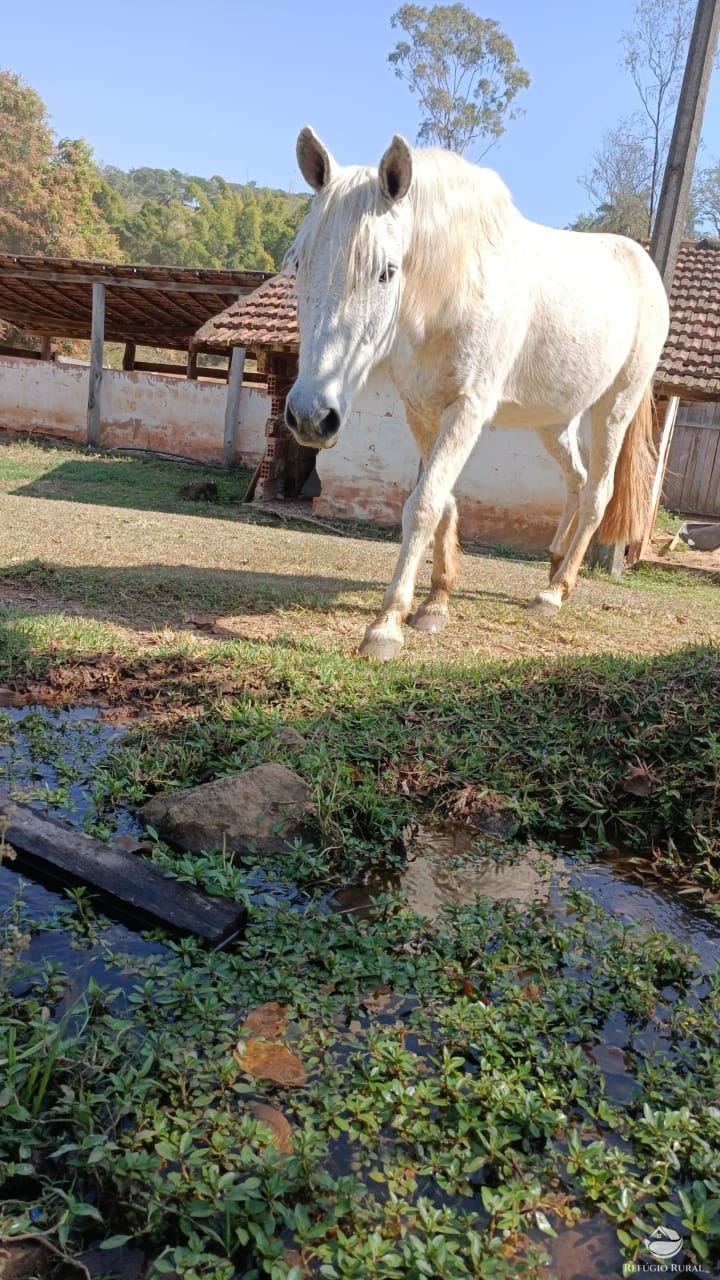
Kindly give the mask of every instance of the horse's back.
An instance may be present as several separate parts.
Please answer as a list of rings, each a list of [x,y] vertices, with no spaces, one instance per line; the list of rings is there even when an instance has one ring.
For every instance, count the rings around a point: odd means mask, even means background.
[[[522,322],[513,331],[514,357],[507,363],[496,421],[505,426],[559,425],[587,409],[616,381],[625,379],[644,389],[652,377],[668,331],[668,307],[662,280],[643,247],[626,238],[553,229],[527,222],[522,245],[513,262],[524,289],[509,285],[507,294],[522,298]]]
[[[534,294],[536,326],[547,332],[557,327],[559,337],[575,345],[600,344],[613,363],[621,352],[640,345],[655,353],[655,362],[659,358],[669,325],[669,307],[663,283],[656,266],[641,244],[625,236],[554,229],[528,223],[527,257],[526,263]]]

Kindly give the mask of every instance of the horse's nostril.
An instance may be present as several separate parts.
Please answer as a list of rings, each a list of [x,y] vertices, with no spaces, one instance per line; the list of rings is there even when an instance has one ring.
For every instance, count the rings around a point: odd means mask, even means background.
[[[285,408],[285,420],[287,427],[294,431],[298,429],[298,420],[294,411],[291,406],[290,402],[288,401]]]
[[[331,408],[325,415],[319,424],[319,428],[322,436],[326,438],[337,433],[340,426],[340,417],[338,412]]]

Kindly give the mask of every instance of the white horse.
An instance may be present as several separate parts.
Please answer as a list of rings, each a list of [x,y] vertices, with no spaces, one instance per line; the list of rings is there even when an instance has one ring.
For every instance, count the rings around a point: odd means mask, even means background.
[[[410,621],[415,628],[433,632],[443,629],[459,567],[456,504],[451,492],[484,424],[532,427],[563,470],[568,495],[551,547],[551,584],[533,602],[543,612],[555,611],[570,593],[593,535],[610,544],[638,541],[642,534],[654,472],[651,380],[668,331],[668,304],[660,276],[645,250],[629,238],[550,229],[522,218],[499,176],[444,150],[413,148],[396,134],[377,168],[339,166],[310,127],[301,130],[296,148],[301,173],[318,194],[294,244],[300,341],[299,374],[286,401],[286,422],[301,444],[331,448],[348,417],[353,398],[375,365],[387,359],[425,468],[403,511],[403,544],[378,617],[368,627],[359,653],[382,660],[396,655],[403,645],[402,624],[411,611],[418,565],[434,532],[435,537],[430,592]],[[579,443],[579,421],[590,410],[589,449]]]

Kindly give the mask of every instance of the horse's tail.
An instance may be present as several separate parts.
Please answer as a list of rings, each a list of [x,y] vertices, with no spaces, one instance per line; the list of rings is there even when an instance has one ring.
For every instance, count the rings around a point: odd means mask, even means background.
[[[657,452],[654,439],[655,409],[651,386],[648,386],[638,408],[627,429],[615,468],[613,494],[604,514],[597,536],[599,542],[606,545],[639,543],[643,539],[651,502],[657,459]]]

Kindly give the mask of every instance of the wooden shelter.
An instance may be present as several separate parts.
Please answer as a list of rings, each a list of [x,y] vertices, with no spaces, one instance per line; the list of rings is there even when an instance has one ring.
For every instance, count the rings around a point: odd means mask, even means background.
[[[40,341],[36,352],[1,344],[0,354],[52,359],[52,339],[86,339],[91,343],[88,407],[88,444],[97,445],[99,438],[103,348],[105,341],[125,344],[123,369],[178,374],[178,366],[136,360],[136,349],[140,345],[187,352],[185,374],[193,380],[198,375],[197,352],[192,339],[199,325],[223,308],[254,291],[270,277],[268,272],[193,269],[162,266],[146,266],[0,254],[0,317],[21,332]],[[223,369],[220,376],[230,380],[229,399],[237,397],[242,379]]]

